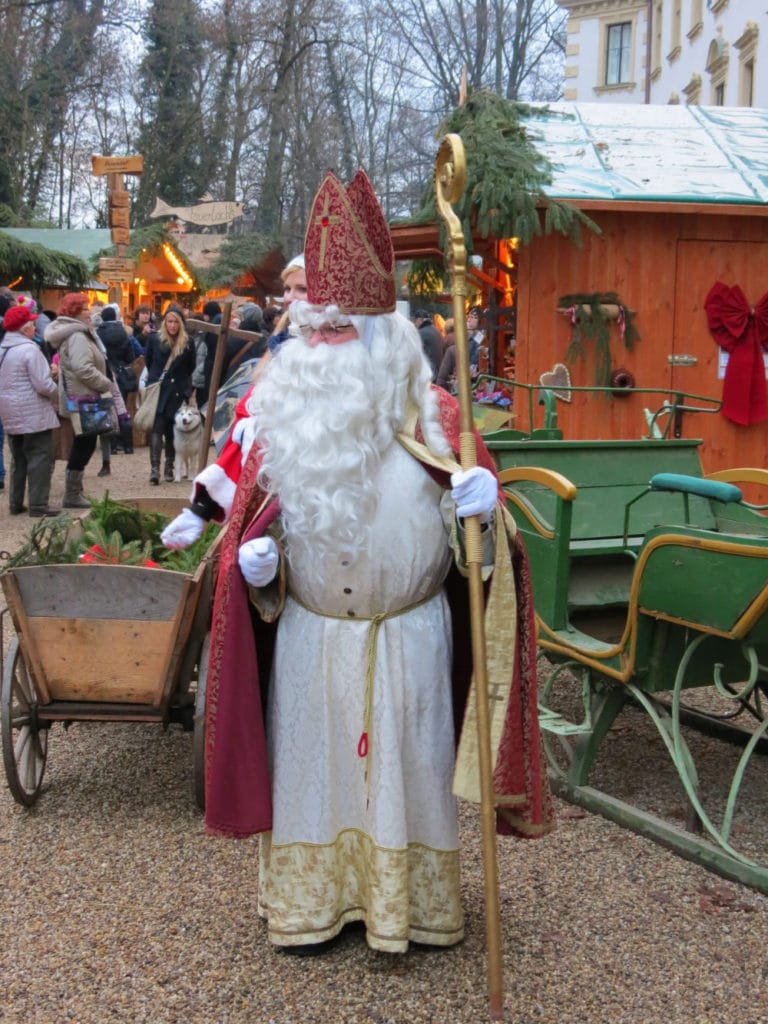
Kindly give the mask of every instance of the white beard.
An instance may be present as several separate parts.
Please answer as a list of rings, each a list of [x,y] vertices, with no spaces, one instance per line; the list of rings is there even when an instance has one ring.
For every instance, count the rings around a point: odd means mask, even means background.
[[[332,553],[354,558],[368,541],[368,525],[375,511],[377,498],[373,482],[381,454],[393,440],[394,432],[377,422],[370,358],[359,339],[337,346],[322,344],[311,350],[300,338],[286,342],[254,391],[256,441],[264,450],[261,477],[264,486],[279,496],[288,558],[298,545],[316,553],[320,560]]]
[[[430,446],[444,455],[448,447],[437,422],[435,403],[429,396],[430,369],[423,358],[419,336],[406,320],[395,313],[392,320],[378,327],[369,350],[359,338],[336,346],[321,343],[311,349],[301,337],[285,342],[255,387],[249,403],[256,442],[264,453],[259,483],[280,498],[284,536],[289,561],[299,546],[311,555],[321,575],[323,562],[330,556],[354,559],[368,547],[369,527],[378,503],[376,477],[381,457],[404,424],[409,400],[415,404],[429,424]]]

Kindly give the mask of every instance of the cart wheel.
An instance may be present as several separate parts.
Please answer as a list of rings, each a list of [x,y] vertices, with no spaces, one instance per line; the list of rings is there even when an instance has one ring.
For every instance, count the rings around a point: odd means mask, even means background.
[[[18,638],[14,638],[10,646],[0,693],[0,728],[4,766],[10,791],[17,802],[28,807],[34,804],[39,794],[46,762],[48,741],[48,726],[41,727],[38,717],[38,704],[36,694],[19,646]]]
[[[193,737],[193,760],[195,799],[200,810],[205,810],[205,729],[208,664],[210,647],[210,632],[204,639],[199,658],[195,702]]]

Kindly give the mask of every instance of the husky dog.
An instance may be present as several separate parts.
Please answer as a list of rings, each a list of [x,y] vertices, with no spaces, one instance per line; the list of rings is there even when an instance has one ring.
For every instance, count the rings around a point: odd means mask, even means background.
[[[203,438],[202,418],[196,407],[188,405],[185,401],[180,407],[174,418],[174,432],[175,466],[174,479],[177,483],[183,479],[191,479],[196,474]]]

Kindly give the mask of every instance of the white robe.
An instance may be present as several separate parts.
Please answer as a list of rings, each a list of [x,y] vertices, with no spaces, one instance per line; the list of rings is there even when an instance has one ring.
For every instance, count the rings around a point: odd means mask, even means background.
[[[270,940],[279,945],[315,943],[335,936],[348,921],[364,920],[370,947],[391,952],[405,952],[410,941],[449,946],[463,938],[463,918],[460,904],[457,811],[451,788],[454,759],[454,734],[451,691],[451,616],[442,585],[452,560],[448,524],[454,505],[419,463],[394,441],[383,457],[375,483],[380,497],[367,551],[351,564],[344,556],[328,566],[324,582],[302,565],[301,545],[292,545],[287,602],[279,624],[266,725],[273,784],[273,832],[262,838],[259,910],[268,919]],[[365,726],[367,664],[374,663],[368,758],[359,756],[358,745]],[[371,618],[383,612],[390,616],[372,627]]]

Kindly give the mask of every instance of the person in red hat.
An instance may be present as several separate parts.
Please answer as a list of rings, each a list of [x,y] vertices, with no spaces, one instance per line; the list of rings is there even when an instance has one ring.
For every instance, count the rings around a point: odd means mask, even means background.
[[[37,517],[56,514],[59,510],[49,507],[51,481],[54,465],[53,430],[60,425],[54,404],[57,400],[58,389],[46,360],[35,338],[37,316],[27,304],[17,303],[6,311],[3,320],[4,335],[0,344],[0,417],[7,435],[11,456],[10,478],[8,495],[10,515],[18,515],[28,510],[30,516]],[[25,492],[28,492],[28,506],[24,504]]]
[[[385,952],[405,952],[411,942],[450,947],[464,938],[456,794],[478,799],[472,724],[456,750],[471,672],[466,581],[461,577],[463,517],[483,517],[490,612],[500,624],[494,645],[495,782],[503,828],[525,836],[540,836],[552,828],[552,802],[541,765],[536,707],[535,638],[525,555],[500,495],[492,461],[477,437],[481,465],[462,473],[457,462],[459,410],[451,396],[433,386],[416,328],[395,310],[394,254],[388,229],[369,179],[360,171],[348,187],[327,174],[314,201],[304,242],[308,300],[290,306],[291,334],[253,388],[243,446],[247,453],[221,549],[208,664],[206,736],[206,824],[212,833],[240,836],[261,832],[258,912],[267,920],[270,942],[285,950],[319,951],[350,922],[363,921],[369,946]]]

